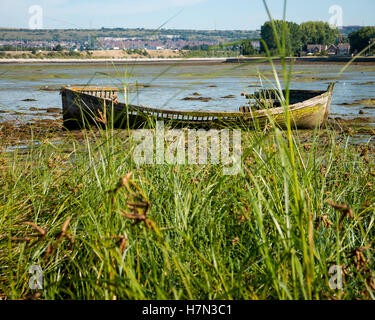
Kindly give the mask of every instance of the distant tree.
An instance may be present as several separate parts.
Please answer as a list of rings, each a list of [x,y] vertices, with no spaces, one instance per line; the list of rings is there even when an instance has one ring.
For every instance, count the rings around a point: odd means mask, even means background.
[[[277,48],[277,43],[275,34],[271,22],[266,22],[261,28],[261,37],[262,39],[265,43],[270,51],[276,50]],[[274,22],[276,29],[277,35],[280,36],[282,31],[282,21],[274,21]],[[266,48],[263,42],[261,44],[261,51],[264,52],[266,51]]]
[[[5,45],[1,47],[0,50],[3,51],[15,51],[16,49],[16,47],[9,45]]]
[[[305,47],[309,44],[316,44],[329,45],[334,43],[339,36],[339,32],[337,28],[332,28],[328,23],[319,21],[311,21],[300,24],[301,38],[302,42]]]
[[[82,55],[78,52],[77,52],[70,50],[68,54],[68,56],[73,57],[79,57]]]
[[[243,40],[241,43],[240,47],[241,49],[241,54],[247,56],[253,55],[257,52],[256,51],[253,46],[251,40]]]
[[[286,54],[290,55],[294,55],[300,50],[302,43],[301,39],[302,35],[299,25],[295,23],[278,20],[273,21],[276,31],[276,35],[271,22],[269,21],[264,24],[261,28],[261,37],[267,46],[271,53],[275,52],[277,49],[277,42],[276,38],[278,37],[281,46],[284,33],[285,33]],[[267,50],[262,42],[261,45],[261,51],[264,52]]]
[[[340,34],[336,40],[336,44],[345,43],[349,43],[349,38],[344,34]]]
[[[353,32],[349,35],[349,39],[351,47],[352,52],[359,52],[363,50],[371,43],[375,41],[375,27],[365,27],[355,32]]]
[[[290,47],[292,54],[296,55],[300,52],[303,45],[302,38],[302,32],[300,27],[301,26],[296,23],[290,22],[288,22],[288,26],[290,34],[290,38],[288,39],[290,43]]]
[[[53,51],[63,51],[63,47],[59,44],[58,45],[54,47]]]

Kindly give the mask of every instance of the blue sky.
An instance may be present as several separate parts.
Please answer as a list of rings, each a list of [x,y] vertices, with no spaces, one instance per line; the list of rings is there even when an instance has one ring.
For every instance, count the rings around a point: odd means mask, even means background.
[[[168,28],[191,29],[234,29],[253,30],[258,29],[267,19],[262,0],[126,0],[0,0],[0,27],[28,28],[30,16],[29,7],[33,5],[40,5],[43,9],[43,28],[86,28],[115,27],[132,28],[136,27],[157,28],[174,16],[164,27]],[[299,23],[304,21],[319,20],[328,22],[330,18],[329,9],[332,5],[341,5],[343,12],[343,25],[375,25],[375,0],[288,0],[287,19]],[[274,18],[281,18],[283,10],[283,0],[267,0]]]

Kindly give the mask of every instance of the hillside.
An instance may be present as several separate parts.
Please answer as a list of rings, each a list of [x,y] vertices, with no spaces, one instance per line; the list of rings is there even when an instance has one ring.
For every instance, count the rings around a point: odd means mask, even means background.
[[[169,38],[174,37],[188,40],[213,41],[226,41],[244,39],[251,39],[259,37],[259,31],[246,31],[240,30],[236,31],[204,30],[179,30],[161,29],[157,30],[145,29],[103,28],[98,30],[96,29],[68,29],[64,30],[60,29],[43,29],[39,30],[21,29],[10,29],[0,28],[0,40],[19,40],[21,39],[29,41],[54,41],[58,40],[63,41],[86,41],[89,36],[96,37],[129,38],[137,38],[142,40]]]
[[[138,41],[160,41],[165,44],[172,41],[184,41],[196,43],[201,42],[205,42],[209,44],[214,44],[239,40],[244,39],[252,39],[259,38],[259,31],[227,31],[177,30],[161,29],[157,30],[145,29],[128,29],[116,28],[112,29],[104,28],[98,30],[82,29],[69,29],[65,30],[57,29],[53,30],[43,29],[39,30],[19,29],[8,29],[2,28],[0,31],[0,41],[16,41],[31,42],[35,41],[58,42],[71,42],[82,43],[96,41],[92,39],[113,38],[111,39]]]

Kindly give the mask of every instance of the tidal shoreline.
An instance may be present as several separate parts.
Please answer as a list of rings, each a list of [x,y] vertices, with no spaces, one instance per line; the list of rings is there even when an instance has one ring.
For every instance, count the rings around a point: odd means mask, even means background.
[[[97,64],[112,63],[119,64],[142,65],[159,65],[164,64],[169,65],[173,64],[198,65],[231,63],[239,64],[237,63],[250,63],[254,62],[263,63],[268,63],[265,57],[251,57],[247,58],[230,57],[226,58],[155,58],[133,59],[109,59],[105,58],[81,59],[6,59],[0,59],[0,64]],[[353,57],[298,57],[294,58],[287,58],[292,59],[296,63],[306,64],[313,63],[347,63],[351,61]],[[375,64],[375,57],[358,57],[352,62],[356,64]],[[281,60],[277,59],[273,62],[278,62]]]
[[[138,64],[140,65],[145,64],[149,65],[172,64],[219,64],[224,63],[229,59],[225,58],[173,58],[163,59],[159,58],[153,59],[154,58],[134,59],[118,59],[96,58],[91,59],[0,59],[0,64],[102,64],[106,63],[125,64]]]
[[[0,152],[10,148],[19,147],[26,148],[30,143],[47,140],[50,141],[59,141],[70,137],[82,142],[88,131],[87,129],[67,131],[63,127],[63,121],[60,112],[55,112],[56,118],[53,117],[49,119],[36,117],[24,123],[17,122],[16,120],[4,121],[0,122]],[[338,137],[350,136],[354,138],[367,140],[374,136],[375,130],[372,124],[375,120],[374,117],[358,117],[351,119],[345,119],[338,117],[330,117],[327,123],[321,128],[321,132],[335,132]],[[306,141],[312,141],[314,134],[314,130],[297,130],[300,136],[303,136]],[[94,127],[89,130],[96,136],[100,135],[100,130]],[[126,135],[127,130],[119,129],[112,130],[119,134]],[[253,130],[243,131],[243,133],[252,132]]]

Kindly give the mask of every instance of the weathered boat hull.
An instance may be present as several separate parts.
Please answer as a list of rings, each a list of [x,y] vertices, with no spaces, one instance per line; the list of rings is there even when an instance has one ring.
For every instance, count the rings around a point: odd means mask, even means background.
[[[152,108],[141,106],[129,105],[117,102],[115,88],[75,88],[65,87],[61,89],[63,108],[64,127],[69,130],[79,129],[94,125],[101,126],[105,123],[116,128],[135,128],[144,127],[155,121],[168,121],[173,127],[184,126],[191,126],[204,128],[230,126],[264,127],[271,122],[282,128],[286,128],[287,118],[286,108],[282,107],[246,112],[214,112],[169,110]],[[305,91],[310,93],[310,99],[289,106],[289,112],[292,126],[301,129],[313,129],[322,124],[328,117],[334,84],[331,84],[326,92],[322,91]],[[294,91],[302,95],[304,91]],[[304,97],[300,96],[299,101]]]

